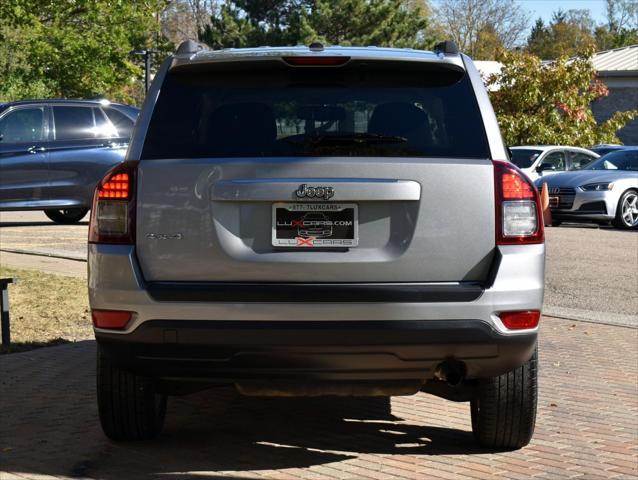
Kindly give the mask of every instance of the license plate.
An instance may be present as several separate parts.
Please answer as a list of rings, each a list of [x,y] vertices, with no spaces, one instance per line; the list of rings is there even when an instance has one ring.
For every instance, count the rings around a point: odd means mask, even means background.
[[[549,199],[549,206],[552,207],[558,207],[559,205],[559,197],[557,196],[550,196]]]
[[[322,203],[275,203],[272,207],[272,245],[276,247],[305,248],[345,247],[349,248],[358,246],[358,206],[354,204]]]

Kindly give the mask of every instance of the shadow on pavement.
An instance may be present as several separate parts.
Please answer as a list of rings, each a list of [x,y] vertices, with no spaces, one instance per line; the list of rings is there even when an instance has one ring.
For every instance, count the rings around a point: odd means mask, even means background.
[[[70,343],[69,340],[62,338],[57,338],[44,342],[12,342],[8,345],[0,345],[0,354],[18,353],[23,352],[29,351],[35,349],[46,347],[57,346],[65,344]]]
[[[88,226],[88,221],[81,221],[70,225],[60,224],[50,221],[0,221],[0,228],[9,227],[20,227],[43,226],[61,228],[71,226]]]
[[[86,341],[70,345],[37,350],[0,357],[1,389],[8,394],[0,395],[0,410],[4,419],[0,424],[0,470],[26,475],[35,474],[109,479],[160,477],[167,478],[216,478],[220,472],[237,472],[241,476],[241,472],[313,467],[356,458],[363,453],[415,455],[465,454],[482,451],[475,446],[470,431],[428,426],[425,421],[414,423],[392,415],[390,398],[310,398],[306,399],[241,397],[231,388],[219,388],[184,397],[170,397],[166,428],[160,438],[151,442],[112,443],[105,438],[99,428],[94,393],[95,342]]]

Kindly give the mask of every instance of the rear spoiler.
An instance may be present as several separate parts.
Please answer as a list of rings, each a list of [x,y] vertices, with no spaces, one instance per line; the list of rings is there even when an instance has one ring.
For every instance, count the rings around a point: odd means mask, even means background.
[[[219,64],[249,64],[256,66],[264,62],[281,63],[299,67],[320,66],[346,66],[351,63],[372,62],[415,63],[435,64],[441,68],[461,72],[465,71],[465,66],[454,42],[446,41],[437,44],[434,51],[373,47],[358,47],[324,46],[316,41],[308,46],[284,47],[234,48],[214,50],[203,44],[188,39],[180,45],[172,58],[170,70],[195,70],[200,68],[213,69]]]

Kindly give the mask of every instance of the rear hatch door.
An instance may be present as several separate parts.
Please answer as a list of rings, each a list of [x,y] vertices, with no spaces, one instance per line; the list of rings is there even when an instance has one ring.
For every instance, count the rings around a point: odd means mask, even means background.
[[[249,69],[245,63],[186,66],[172,69],[167,75],[152,116],[139,163],[137,237],[137,254],[146,280],[192,282],[480,282],[487,277],[494,253],[494,204],[493,171],[480,113],[469,79],[461,68],[433,63],[351,62],[333,67],[298,67],[274,60]]]

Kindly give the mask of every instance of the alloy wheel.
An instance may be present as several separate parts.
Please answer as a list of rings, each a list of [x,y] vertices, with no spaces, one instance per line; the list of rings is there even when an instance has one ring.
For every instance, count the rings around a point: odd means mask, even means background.
[[[624,223],[627,227],[633,227],[638,225],[638,194],[632,192],[626,195],[622,203],[622,219]]]

